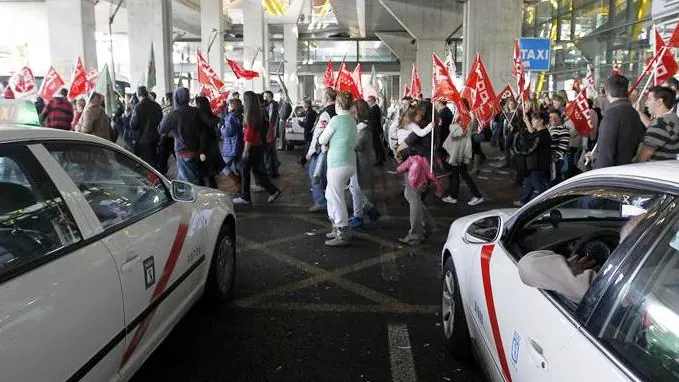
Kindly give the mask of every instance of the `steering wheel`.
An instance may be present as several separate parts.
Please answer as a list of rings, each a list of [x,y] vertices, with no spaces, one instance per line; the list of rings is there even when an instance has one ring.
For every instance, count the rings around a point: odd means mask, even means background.
[[[598,265],[603,265],[617,246],[619,241],[619,232],[612,230],[599,230],[586,235],[578,240],[573,247],[573,254],[576,255],[587,256],[594,259]]]

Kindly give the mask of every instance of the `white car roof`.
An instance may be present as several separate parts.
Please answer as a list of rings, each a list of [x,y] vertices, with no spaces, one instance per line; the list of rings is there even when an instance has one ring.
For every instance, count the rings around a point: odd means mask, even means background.
[[[115,146],[113,143],[104,139],[88,134],[50,128],[36,127],[23,127],[11,125],[0,125],[0,143],[21,142],[37,141],[55,139],[78,140],[83,141],[94,142],[111,146]]]
[[[577,177],[580,180],[604,177],[614,177],[644,180],[642,179],[657,181],[667,183],[673,183],[679,186],[679,161],[675,160],[665,160],[663,161],[657,161],[631,164],[622,166],[610,167],[596,170],[588,171]]]

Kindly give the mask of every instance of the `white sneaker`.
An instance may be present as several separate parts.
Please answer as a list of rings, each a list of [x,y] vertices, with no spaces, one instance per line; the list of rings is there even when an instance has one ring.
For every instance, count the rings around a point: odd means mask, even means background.
[[[455,199],[450,196],[447,196],[441,199],[441,200],[446,203],[451,204],[456,204],[458,203],[457,199]]]
[[[483,197],[473,197],[468,203],[468,205],[473,206],[475,206],[485,201]]]
[[[250,202],[246,200],[241,197],[238,197],[232,200],[233,204],[238,205],[245,205],[250,204]]]

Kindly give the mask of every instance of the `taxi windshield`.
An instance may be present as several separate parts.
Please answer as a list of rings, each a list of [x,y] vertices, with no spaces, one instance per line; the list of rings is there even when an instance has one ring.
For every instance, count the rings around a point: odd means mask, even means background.
[[[0,99],[0,124],[7,125],[40,126],[39,117],[35,105],[29,100],[22,100]]]

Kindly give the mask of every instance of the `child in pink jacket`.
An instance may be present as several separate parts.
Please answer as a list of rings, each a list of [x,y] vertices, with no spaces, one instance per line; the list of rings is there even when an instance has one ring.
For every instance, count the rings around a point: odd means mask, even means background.
[[[442,194],[442,189],[440,184],[434,175],[430,170],[429,162],[425,157],[418,155],[412,155],[397,167],[397,171],[403,173],[407,171],[404,195],[410,206],[410,229],[407,235],[403,238],[399,238],[399,241],[409,245],[416,245],[422,242],[435,227],[434,221],[428,212],[422,200],[422,195],[429,184],[433,183],[436,188],[436,193],[439,198]]]
[[[424,156],[416,155],[412,155],[397,167],[397,172],[402,173],[408,172],[408,181],[411,187],[419,191],[423,191],[430,183],[434,184],[436,191],[436,195],[440,198],[442,195],[442,189],[441,184],[430,169],[430,162]]]

